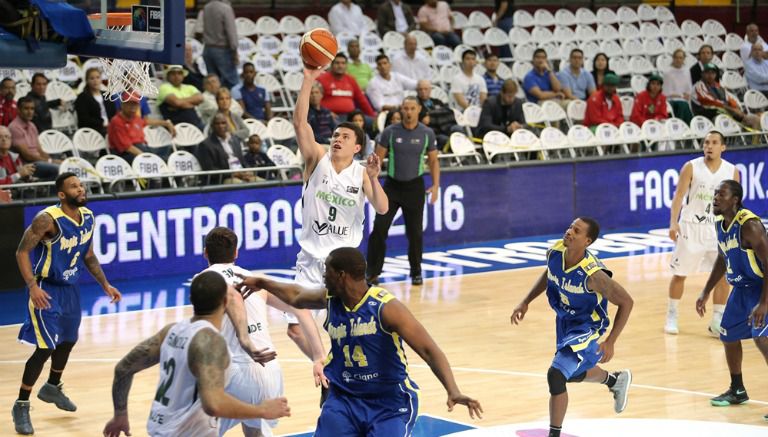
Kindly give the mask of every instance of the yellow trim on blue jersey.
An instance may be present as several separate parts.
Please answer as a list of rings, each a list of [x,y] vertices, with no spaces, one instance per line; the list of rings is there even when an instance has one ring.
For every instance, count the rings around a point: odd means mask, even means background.
[[[752,249],[741,249],[746,252],[749,262],[750,266],[755,274],[761,278],[765,277],[763,273]]]
[[[408,388],[414,391],[418,392],[418,389],[412,386],[410,382],[410,375],[409,366],[403,350],[401,346],[401,339],[398,333],[394,332],[395,333],[389,333],[394,343],[395,348],[398,356],[403,364],[405,368],[406,377],[404,382]]]
[[[42,269],[39,276],[44,278],[48,277],[50,268],[52,263],[52,242],[44,242],[45,248],[45,261]]]
[[[588,339],[582,343],[577,344],[575,345],[571,345],[571,349],[575,352],[577,352],[587,348],[590,344],[593,341],[599,339],[600,335],[602,335],[598,332],[593,333],[595,334],[590,335]]]
[[[65,218],[69,220],[73,223],[79,227],[84,225],[86,215],[93,215],[92,211],[85,207],[80,207],[78,210],[80,214],[80,222],[75,221],[74,219],[67,215],[59,205],[53,205],[44,209],[43,211],[49,214],[53,219]]]
[[[349,309],[344,303],[344,307],[347,312],[356,312],[363,304],[372,293],[373,290],[378,289],[378,287],[370,287],[363,296],[357,304],[351,309]]]
[[[550,251],[555,251],[564,252],[565,248],[563,240],[559,240],[554,243],[554,244],[550,249]]]
[[[28,304],[28,308],[29,310],[34,332],[37,340],[37,347],[44,349],[48,349],[48,344],[44,341],[35,313],[34,314],[35,309],[31,299],[29,299]]]

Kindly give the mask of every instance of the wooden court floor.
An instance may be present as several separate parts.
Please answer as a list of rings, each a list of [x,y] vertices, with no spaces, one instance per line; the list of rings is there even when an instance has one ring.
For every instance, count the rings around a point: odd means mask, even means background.
[[[536,268],[427,280],[422,288],[399,283],[387,287],[407,304],[447,354],[462,392],[480,399],[485,410],[485,419],[473,422],[480,427],[547,419],[548,394],[545,374],[554,351],[553,313],[542,296],[531,306],[522,326],[514,327],[508,322],[512,310],[543,269]],[[627,409],[620,417],[682,419],[727,422],[766,426],[762,418],[768,411],[768,382],[766,364],[751,342],[744,342],[744,381],[752,401],[746,405],[723,408],[710,407],[708,398],[727,389],[729,378],[721,343],[706,334],[707,319],[699,319],[693,308],[696,296],[706,279],[705,274],[689,278],[681,307],[680,336],[667,336],[661,331],[665,316],[669,253],[606,260],[607,265],[635,299],[635,308],[607,369],[631,368],[635,377]],[[33,397],[32,418],[38,436],[98,436],[112,412],[110,388],[114,363],[141,339],[159,330],[163,325],[190,315],[191,308],[173,308],[88,318],[83,321],[80,338],[63,378],[67,393],[79,407],[77,413],[65,413]],[[312,430],[317,417],[319,391],[313,387],[310,367],[284,333],[285,326],[278,313],[272,313],[272,332],[285,375],[286,392],[293,414],[274,431],[279,434]],[[0,435],[14,435],[10,410],[17,393],[23,365],[32,349],[14,342],[19,327],[1,327],[0,340],[0,406],[6,410],[0,423]],[[413,377],[422,388],[421,412],[470,423],[466,408],[447,413],[443,388],[414,352],[408,354]],[[569,418],[614,418],[612,399],[604,386],[589,384],[569,384],[570,404],[565,427]],[[130,399],[129,412],[134,436],[146,435],[145,424],[158,376],[156,367],[135,377]],[[48,377],[46,368],[40,381]],[[238,429],[226,435],[239,435]]]

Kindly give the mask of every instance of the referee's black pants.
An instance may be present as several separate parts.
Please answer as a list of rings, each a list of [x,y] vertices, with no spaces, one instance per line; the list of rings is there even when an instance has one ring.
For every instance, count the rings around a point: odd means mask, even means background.
[[[369,237],[367,249],[367,277],[370,278],[381,274],[386,253],[386,241],[391,224],[398,209],[402,209],[405,223],[405,229],[408,242],[408,256],[411,277],[420,276],[423,247],[423,217],[425,201],[425,184],[422,176],[408,181],[398,181],[388,177],[385,182],[383,188],[388,197],[389,210],[385,215],[376,214],[373,230]]]

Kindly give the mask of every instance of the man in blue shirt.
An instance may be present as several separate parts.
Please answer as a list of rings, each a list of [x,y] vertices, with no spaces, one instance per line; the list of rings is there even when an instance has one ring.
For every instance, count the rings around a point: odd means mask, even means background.
[[[759,91],[768,97],[768,60],[766,58],[762,43],[758,42],[753,44],[750,58],[745,61],[744,64],[745,77],[747,81],[749,88]]]
[[[529,102],[538,103],[543,100],[562,99],[566,96],[561,90],[560,83],[549,64],[546,51],[540,48],[534,51],[533,58],[533,68],[524,78],[523,83],[523,87],[526,97]]]
[[[485,64],[486,72],[482,75],[486,83],[487,93],[488,97],[498,95],[501,91],[504,80],[497,75],[497,69],[499,65],[499,57],[495,54],[490,54],[486,57]]]
[[[567,99],[574,99],[585,100],[595,91],[596,87],[594,77],[583,68],[584,57],[582,49],[574,48],[571,52],[569,58],[569,65],[563,67],[557,75],[557,77],[560,82],[563,92]]]
[[[270,94],[262,87],[255,84],[256,72],[254,64],[250,63],[244,63],[242,75],[242,83],[234,87],[231,93],[233,98],[243,107],[244,113],[244,118],[253,118],[266,121],[272,117],[271,110]]]

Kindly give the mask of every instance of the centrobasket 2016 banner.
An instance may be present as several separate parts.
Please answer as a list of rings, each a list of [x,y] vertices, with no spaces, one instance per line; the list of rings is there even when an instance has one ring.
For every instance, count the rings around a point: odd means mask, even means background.
[[[698,155],[688,154],[478,170],[443,172],[438,202],[426,205],[424,223],[426,247],[562,232],[576,215],[587,215],[596,218],[605,230],[646,226],[667,226],[669,219],[669,209],[677,182],[679,170],[686,161]],[[93,238],[94,249],[109,277],[115,280],[186,273],[204,268],[205,262],[202,256],[204,235],[215,226],[228,226],[236,232],[240,240],[239,263],[256,268],[277,268],[292,265],[299,248],[297,240],[301,227],[301,186],[286,186],[205,193],[169,195],[97,201],[88,204],[96,216],[96,227]],[[762,216],[768,215],[768,174],[765,170],[768,148],[726,152],[725,157],[738,166],[745,191],[745,206]],[[397,218],[390,232],[387,250],[402,252],[407,246],[402,218]],[[25,208],[25,223],[29,224],[41,206]],[[369,204],[366,215],[366,236],[372,228],[372,209]],[[319,223],[314,232],[326,232],[328,228]]]

